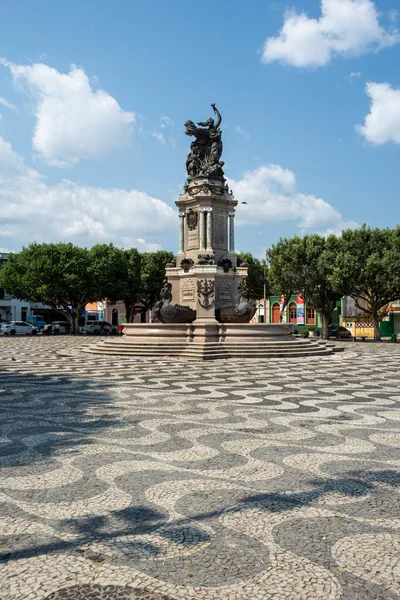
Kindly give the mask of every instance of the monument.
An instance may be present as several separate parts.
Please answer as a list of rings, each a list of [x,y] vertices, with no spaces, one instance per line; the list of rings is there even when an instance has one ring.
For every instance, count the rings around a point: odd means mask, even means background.
[[[198,329],[202,326],[209,332],[222,321],[248,323],[255,313],[255,302],[248,298],[246,285],[247,267],[238,263],[234,243],[234,216],[237,203],[225,180],[222,161],[221,116],[216,106],[211,104],[217,119],[210,118],[206,121],[198,123],[198,128],[191,120],[185,123],[186,135],[194,137],[186,160],[187,178],[183,193],[176,202],[179,210],[179,248],[175,263],[167,266],[165,284],[154,314],[163,323],[195,322]]]
[[[233,356],[258,356],[298,354],[325,354],[331,352],[325,346],[305,340],[296,340],[292,334],[290,324],[249,323],[255,312],[255,298],[249,298],[246,284],[247,266],[240,263],[235,252],[235,209],[238,204],[224,177],[224,163],[221,159],[223,150],[221,126],[222,117],[215,104],[211,104],[215,116],[196,124],[189,119],[185,124],[185,134],[193,139],[186,160],[187,179],[182,193],[177,201],[179,225],[179,245],[176,259],[166,267],[166,278],[158,300],[154,308],[154,314],[160,322],[141,324],[124,324],[124,335],[122,340],[106,340],[92,351],[105,353],[128,354],[134,356],[181,355],[185,357],[218,358]]]

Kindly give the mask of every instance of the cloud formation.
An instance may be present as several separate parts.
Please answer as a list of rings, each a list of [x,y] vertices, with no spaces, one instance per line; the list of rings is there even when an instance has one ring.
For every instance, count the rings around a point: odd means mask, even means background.
[[[270,63],[277,60],[296,67],[319,67],[328,64],[334,56],[357,56],[372,51],[376,51],[388,46],[392,46],[400,41],[397,31],[387,32],[379,23],[377,10],[372,0],[321,0],[321,15],[318,19],[310,18],[305,12],[299,13],[292,9],[285,11],[284,22],[278,36],[268,38],[264,44],[262,59],[264,63]]]
[[[13,104],[7,101],[5,98],[1,97],[0,98],[0,105],[10,109],[13,110],[17,110],[17,107]]]
[[[72,65],[68,73],[61,73],[57,70],[41,63],[25,66],[12,63],[4,59],[0,59],[0,63],[9,68],[14,81],[21,84],[24,89],[29,92],[33,100],[36,122],[32,141],[34,150],[49,164],[55,166],[69,166],[77,163],[83,159],[97,159],[111,154],[120,148],[126,147],[130,143],[135,116],[133,112],[124,111],[115,99],[103,90],[94,90],[88,77],[83,69]]]
[[[371,101],[369,114],[365,118],[364,125],[357,125],[356,128],[372,145],[381,145],[389,142],[400,143],[400,89],[395,89],[388,83],[382,83],[368,82],[366,86],[366,92]]]
[[[53,185],[48,184],[43,176],[35,170],[27,167],[22,157],[13,150],[10,144],[0,137],[0,242],[1,246],[17,249],[34,241],[71,241],[79,245],[90,247],[95,244],[112,242],[121,247],[137,247],[142,250],[152,250],[161,248],[158,242],[161,236],[173,233],[176,226],[176,212],[165,203],[140,191],[111,188],[91,187],[65,179]]]
[[[229,178],[228,182],[239,202],[248,202],[240,207],[237,219],[237,225],[241,226],[288,221],[295,221],[301,233],[317,231],[321,233],[330,232],[339,233],[343,229],[357,227],[356,223],[344,220],[341,214],[327,202],[311,194],[300,193],[296,189],[296,178],[293,172],[278,165],[269,164],[245,173],[242,179],[236,181]]]

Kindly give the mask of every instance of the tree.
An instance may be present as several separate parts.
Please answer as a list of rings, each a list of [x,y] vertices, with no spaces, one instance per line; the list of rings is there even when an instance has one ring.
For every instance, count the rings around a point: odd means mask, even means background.
[[[141,254],[136,248],[126,250],[115,248],[111,246],[97,246],[97,251],[104,257],[102,267],[104,280],[101,287],[105,291],[105,295],[111,303],[121,300],[125,304],[126,314],[126,322],[132,323],[135,315],[135,308],[140,303],[147,309],[153,306],[162,287],[165,276],[165,268],[167,263],[173,261],[174,255],[169,251],[160,251]]]
[[[46,244],[33,243],[19,253],[10,255],[9,259],[0,272],[0,285],[9,290],[12,295],[18,298],[33,302],[42,302],[64,316],[70,324],[72,333],[78,333],[78,320],[87,303],[101,299],[96,288],[96,283],[90,270],[90,253],[87,249],[74,246],[70,243]]]
[[[141,254],[141,295],[140,300],[147,308],[151,308],[157,300],[165,278],[165,271],[166,265],[174,259],[173,253],[161,250],[156,252],[149,252]]]
[[[120,300],[124,303],[126,311],[126,321],[129,323],[133,322],[137,305],[141,304],[147,309],[153,306],[162,287],[165,276],[165,268],[167,263],[172,261],[174,256],[171,252],[163,251],[140,253],[136,248],[126,249],[119,249],[110,244],[95,245],[90,251],[91,257],[91,270],[97,285],[98,292],[112,304]]]
[[[134,308],[139,301],[142,295],[142,281],[141,274],[142,256],[135,247],[130,249],[120,250],[122,263],[121,274],[119,281],[119,287],[117,295],[112,297],[113,301],[122,300],[125,306],[126,312],[126,322],[130,323],[133,322],[135,313]]]
[[[322,339],[328,339],[328,326],[337,302],[343,296],[344,288],[344,279],[338,264],[338,257],[341,247],[341,238],[331,234],[326,238],[317,234],[313,234],[303,237],[302,267],[300,273],[300,287],[304,296],[305,302],[322,316]]]
[[[400,297],[400,228],[392,229],[385,229],[371,228],[364,225],[360,228],[355,230],[347,230],[342,233],[342,246],[339,258],[339,263],[345,283],[345,293],[353,297],[358,308],[373,321],[374,332],[374,340],[381,340],[379,324],[391,303]]]
[[[121,299],[120,295],[121,287],[127,280],[127,275],[124,268],[124,250],[116,247],[111,244],[99,244],[94,246],[89,250],[88,271],[93,281],[94,289],[97,297],[101,299],[107,299],[111,304]]]
[[[269,263],[269,275],[271,288],[273,292],[283,298],[280,311],[280,321],[282,321],[284,311],[292,295],[301,290],[301,281],[300,276],[302,267],[304,263],[304,250],[303,239],[297,236],[290,238],[282,238],[266,252]]]
[[[242,252],[237,255],[240,261],[248,265],[248,273],[246,281],[247,287],[249,291],[249,296],[254,300],[258,300],[264,297],[264,277],[266,280],[266,296],[269,296],[268,274],[266,264],[258,259],[252,256],[251,252]]]

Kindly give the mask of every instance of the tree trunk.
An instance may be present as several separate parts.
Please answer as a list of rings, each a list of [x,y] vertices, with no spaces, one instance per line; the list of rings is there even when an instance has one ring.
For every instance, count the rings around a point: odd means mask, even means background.
[[[60,312],[62,311],[59,312],[64,315],[67,319],[69,326],[71,332],[73,332],[73,320],[72,315],[68,312],[64,311]]]
[[[328,340],[328,330],[329,322],[331,317],[331,313],[327,314],[322,314],[321,312],[322,322],[322,329],[321,338],[325,340]]]
[[[132,323],[134,318],[134,306],[133,304],[126,301],[124,301],[126,312],[126,322],[128,323]]]
[[[282,295],[284,299],[284,301],[280,309],[280,322],[282,322],[283,316],[284,313],[289,302],[290,298],[292,294],[288,295]]]
[[[372,316],[372,320],[374,329],[374,341],[380,341],[381,339],[381,335],[379,325],[379,319],[377,315],[373,314]]]
[[[72,333],[75,335],[79,335],[80,333],[79,328],[79,324],[80,312],[77,312],[77,311],[72,314],[72,326],[73,328]]]

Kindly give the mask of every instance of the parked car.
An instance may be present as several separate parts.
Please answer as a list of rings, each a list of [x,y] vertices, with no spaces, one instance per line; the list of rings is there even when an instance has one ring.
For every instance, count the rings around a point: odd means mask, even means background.
[[[1,323],[1,332],[5,335],[14,335],[18,334],[33,335],[37,335],[38,331],[38,328],[29,323],[22,321],[11,321],[8,323]]]
[[[352,336],[351,332],[346,329],[345,327],[337,325],[330,325],[328,328],[328,337],[333,337],[338,339],[343,338],[351,338]]]
[[[85,326],[83,330],[86,334],[93,335],[110,335],[108,334],[114,335],[118,333],[118,327],[107,322],[98,320],[97,321],[93,321],[89,323]]]
[[[66,334],[70,333],[70,328],[69,324],[65,321],[54,321],[49,324],[45,325],[43,332],[45,335],[56,334],[54,335],[61,334]]]

